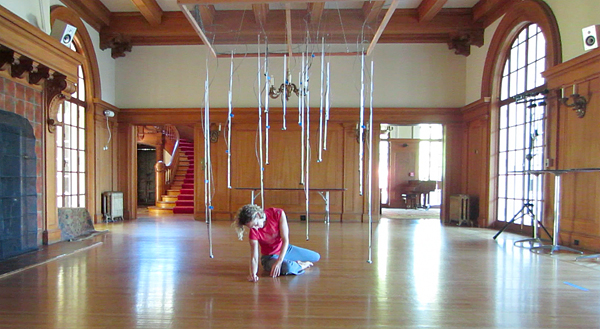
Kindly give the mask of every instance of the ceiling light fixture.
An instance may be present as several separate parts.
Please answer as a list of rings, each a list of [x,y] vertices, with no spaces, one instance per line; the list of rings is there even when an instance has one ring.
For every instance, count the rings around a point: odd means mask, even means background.
[[[300,91],[297,86],[293,83],[290,82],[290,73],[288,69],[287,74],[288,78],[280,85],[278,89],[275,89],[275,86],[271,86],[269,91],[269,95],[272,99],[276,99],[281,95],[285,93],[285,97],[287,102],[289,99],[290,95],[292,92],[298,96]]]

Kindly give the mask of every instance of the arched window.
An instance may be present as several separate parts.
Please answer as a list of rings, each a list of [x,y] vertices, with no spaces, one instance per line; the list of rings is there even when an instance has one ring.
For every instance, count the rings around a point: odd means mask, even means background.
[[[509,222],[514,218],[517,224],[531,225],[532,217],[520,212],[526,204],[531,204],[537,219],[542,220],[540,215],[543,207],[542,179],[522,174],[529,169],[545,169],[544,158],[555,158],[556,149],[547,143],[555,140],[556,122],[546,109],[542,94],[531,96],[545,89],[545,82],[541,73],[561,62],[561,48],[560,35],[555,17],[550,7],[543,0],[522,0],[512,4],[501,20],[493,36],[484,66],[481,97],[490,99],[490,145],[489,208],[483,210],[488,214],[488,222],[484,225],[492,225],[496,222]]]
[[[59,118],[64,126],[52,137],[56,143],[56,183],[48,185],[56,188],[56,205],[49,203],[50,211],[52,207],[85,207],[92,214],[97,213],[97,191],[95,181],[96,177],[95,164],[97,160],[96,146],[94,137],[96,132],[94,118],[96,107],[94,99],[101,98],[100,78],[98,64],[93,43],[85,24],[74,10],[60,5],[51,6],[51,23],[57,19],[76,27],[77,31],[72,43],[72,50],[84,56],[78,70],[78,83],[76,92],[59,109]],[[49,196],[54,191],[47,190]]]
[[[530,24],[521,29],[512,43],[505,61],[501,79],[498,128],[498,142],[497,212],[498,221],[507,222],[513,220],[515,224],[532,225],[532,214],[539,218],[541,213],[543,197],[541,180],[535,176],[524,172],[543,169],[546,127],[546,105],[542,91],[545,87],[545,82],[541,74],[546,69],[546,38],[537,24]]]
[[[56,132],[56,142],[57,146],[56,155],[57,163],[56,167],[57,171],[57,207],[86,207],[86,110],[87,106],[85,93],[86,87],[83,68],[80,64],[78,71],[78,81],[77,90],[72,94],[70,99],[65,101],[60,107],[57,114],[58,121],[62,123],[62,126],[58,126]],[[78,51],[74,42],[71,50]]]

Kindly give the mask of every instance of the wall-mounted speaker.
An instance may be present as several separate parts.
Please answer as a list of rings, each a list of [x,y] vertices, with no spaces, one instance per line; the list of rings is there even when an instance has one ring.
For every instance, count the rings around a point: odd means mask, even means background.
[[[75,35],[77,28],[63,21],[55,20],[52,26],[51,32],[51,36],[60,41],[64,46],[70,47],[73,39]]]
[[[599,44],[598,39],[600,36],[600,25],[593,25],[582,29],[583,40],[584,44],[584,49],[585,51],[593,49],[598,48]]]

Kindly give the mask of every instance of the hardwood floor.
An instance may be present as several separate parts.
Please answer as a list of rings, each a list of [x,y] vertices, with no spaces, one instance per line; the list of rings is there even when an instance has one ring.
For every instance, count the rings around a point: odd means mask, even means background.
[[[524,237],[504,232],[495,242],[492,230],[440,225],[438,220],[382,220],[374,229],[373,264],[367,264],[368,250],[367,225],[358,223],[332,223],[328,226],[318,221],[311,222],[310,241],[306,241],[304,222],[290,222],[291,242],[320,252],[323,259],[301,276],[273,278],[262,276],[258,283],[246,282],[249,252],[248,241],[238,242],[229,222],[213,222],[213,260],[208,255],[207,225],[183,214],[164,217],[143,217],[133,222],[97,225],[97,229],[110,229],[110,233],[86,241],[87,249],[0,278],[0,328],[372,328],[598,328],[600,321],[600,262],[593,260],[575,262],[573,253],[539,254],[513,246],[513,242]]]

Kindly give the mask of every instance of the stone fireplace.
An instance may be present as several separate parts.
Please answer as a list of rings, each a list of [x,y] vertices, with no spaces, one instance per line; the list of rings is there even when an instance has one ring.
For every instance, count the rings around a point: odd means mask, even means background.
[[[42,168],[40,164],[41,154],[41,142],[42,92],[33,88],[0,76],[0,260],[15,256],[38,248],[38,233],[41,228],[41,204]]]
[[[31,125],[28,120],[14,113],[0,110],[0,260],[5,259],[29,251],[37,249],[37,193],[36,189],[37,181],[35,145],[36,139]]]

